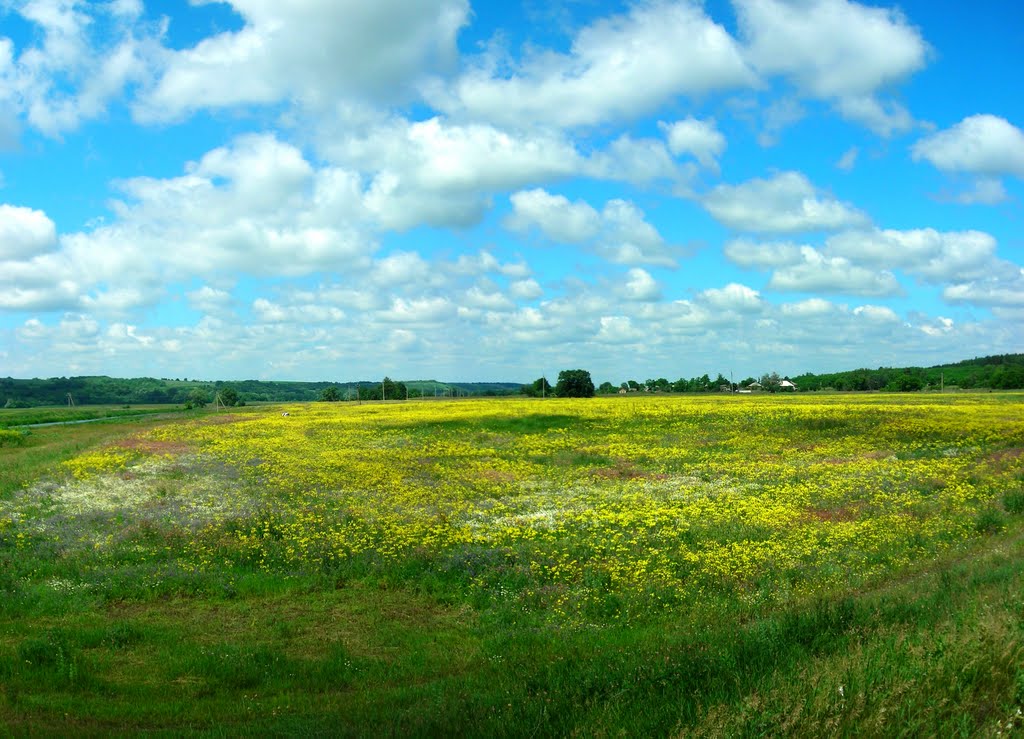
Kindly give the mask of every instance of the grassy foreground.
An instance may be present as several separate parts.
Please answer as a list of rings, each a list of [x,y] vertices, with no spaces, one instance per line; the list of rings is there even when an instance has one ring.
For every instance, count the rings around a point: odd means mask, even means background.
[[[0,448],[0,723],[14,733],[254,733],[544,735],[621,733],[662,735],[869,734],[995,735],[1024,729],[1024,395],[614,399],[583,401],[480,401],[352,406],[320,404],[212,415],[193,421],[145,421],[35,430],[21,445]]]

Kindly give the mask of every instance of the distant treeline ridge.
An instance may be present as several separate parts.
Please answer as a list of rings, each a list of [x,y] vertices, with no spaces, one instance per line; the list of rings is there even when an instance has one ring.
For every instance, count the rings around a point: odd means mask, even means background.
[[[249,380],[216,382],[182,379],[137,378],[123,379],[100,376],[77,376],[40,379],[0,378],[0,407],[31,407],[49,405],[66,405],[70,401],[82,405],[105,404],[186,404],[193,402],[198,393],[206,396],[207,402],[213,402],[217,394],[228,388],[233,389],[240,400],[249,403],[272,402],[303,402],[320,400],[327,388],[335,388],[341,399],[380,399],[382,392],[381,381],[337,382],[305,382]],[[447,395],[499,395],[518,393],[520,383],[444,383],[431,380],[390,383],[386,389],[389,399],[442,396]]]
[[[40,379],[0,378],[0,407],[26,407],[69,404],[186,404],[203,392],[211,403],[218,393],[230,387],[244,403],[320,401],[326,392],[337,395],[339,400],[380,399],[383,395],[388,399],[474,395],[492,396],[517,394],[533,386],[509,382],[481,383],[445,383],[433,380],[404,381],[314,382],[248,380],[215,382],[183,379],[134,378],[122,379],[103,376],[81,376]],[[783,378],[774,373],[762,376],[758,381],[766,390],[778,389],[779,379],[791,380],[798,392],[826,390],[847,391],[887,391],[900,392],[957,387],[963,389],[1024,389],[1024,353],[991,356],[931,367],[860,369],[835,373],[809,373]],[[672,392],[714,392],[745,387],[756,380],[751,377],[735,383],[720,374],[714,380],[708,376],[671,382],[662,377],[641,383],[633,379],[614,386],[611,382],[602,383],[597,392],[618,392],[620,388]]]

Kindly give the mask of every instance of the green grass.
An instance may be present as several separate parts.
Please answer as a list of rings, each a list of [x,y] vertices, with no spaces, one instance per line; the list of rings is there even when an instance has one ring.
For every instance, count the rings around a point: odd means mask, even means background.
[[[515,552],[463,549],[443,561],[414,557],[387,572],[359,560],[319,571],[268,570],[228,561],[200,574],[181,569],[172,550],[157,561],[138,555],[137,544],[162,535],[158,528],[126,527],[104,560],[67,542],[39,538],[22,547],[0,526],[0,724],[8,734],[95,735],[145,732],[194,735],[279,734],[458,736],[589,735],[676,736],[996,735],[1024,731],[1024,493],[1012,490],[974,522],[980,535],[967,545],[910,566],[872,588],[773,608],[734,608],[719,598],[699,612],[666,611],[621,626],[596,612],[592,623],[559,624],[522,608],[521,600],[466,602],[466,581],[484,572],[499,572],[513,588]],[[58,469],[60,461],[157,423],[155,418],[33,430],[20,444],[0,447],[0,501]],[[485,423],[476,432],[492,434],[540,433],[565,424],[564,417],[541,417],[523,422]],[[600,466],[608,459],[582,450],[548,459],[552,465]],[[844,425],[827,418],[806,428],[818,433],[840,433]],[[187,542],[167,540],[170,549]]]
[[[99,405],[97,406],[78,406],[68,407],[62,406],[40,407],[24,409],[0,409],[0,429],[44,423],[60,423],[89,420],[110,419],[159,413],[164,413],[180,411],[182,407],[173,405],[151,405],[119,406]]]
[[[0,617],[0,719],[13,732],[102,732],[183,729],[210,735],[266,732],[520,736],[529,733],[663,735],[993,734],[998,724],[1012,722],[1024,697],[1024,534],[1020,531],[911,573],[903,581],[836,601],[776,612],[745,623],[657,622],[627,629],[579,629],[565,632],[516,621],[513,613],[484,616],[408,591],[356,584],[337,590],[306,582],[233,596],[82,603],[67,612],[41,615],[33,608]]]

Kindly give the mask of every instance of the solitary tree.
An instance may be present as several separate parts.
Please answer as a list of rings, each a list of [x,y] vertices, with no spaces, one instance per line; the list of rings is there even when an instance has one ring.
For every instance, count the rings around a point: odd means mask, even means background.
[[[219,392],[220,402],[225,406],[232,407],[238,405],[240,400],[238,393],[233,387],[228,386],[222,388]]]
[[[555,392],[558,397],[593,397],[595,393],[595,387],[588,371],[580,369],[574,370],[564,370],[559,373],[558,381],[555,387]]]
[[[341,396],[337,387],[335,386],[330,386],[323,389],[320,396],[320,400],[324,402],[336,402],[341,400]]]
[[[203,408],[210,402],[208,394],[203,390],[195,387],[189,394],[187,399],[186,406],[188,409],[197,408]]]

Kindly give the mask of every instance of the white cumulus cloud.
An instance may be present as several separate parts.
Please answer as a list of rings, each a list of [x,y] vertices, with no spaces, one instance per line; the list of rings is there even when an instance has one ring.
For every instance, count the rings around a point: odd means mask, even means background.
[[[872,296],[894,296],[902,291],[892,272],[857,266],[847,258],[827,256],[812,248],[806,246],[801,248],[802,262],[777,269],[773,274],[768,284],[772,290]]]
[[[634,268],[629,270],[626,283],[622,286],[621,293],[626,300],[649,302],[658,301],[661,296],[661,289],[658,283],[646,270],[639,268]]]
[[[867,224],[869,218],[853,206],[820,193],[802,173],[789,171],[779,173],[769,179],[756,178],[738,185],[718,185],[703,197],[703,206],[721,223],[736,230],[758,233],[794,233],[812,231],[828,231]]]
[[[718,159],[725,150],[727,143],[725,137],[717,128],[714,120],[701,120],[691,117],[671,123],[660,122],[659,126],[665,134],[671,151],[674,155],[690,154],[704,167],[718,172]]]
[[[629,265],[647,264],[671,267],[675,265],[674,249],[645,218],[643,212],[633,203],[620,199],[614,199],[607,202],[600,212],[582,200],[571,202],[562,195],[553,195],[542,189],[514,193],[510,198],[514,212],[505,220],[505,225],[513,231],[524,233],[535,227],[547,238],[561,243],[590,244],[598,254],[613,263]]]
[[[276,0],[229,0],[233,10],[241,16],[245,24],[238,31],[226,31],[200,40],[194,47],[166,52],[159,78],[136,104],[136,116],[145,121],[172,120],[201,109],[253,104],[268,104],[295,99],[308,106],[323,107],[344,96],[374,99],[401,99],[408,96],[416,82],[431,72],[451,66],[457,57],[456,36],[470,16],[467,0],[304,0],[300,2],[280,2]]]
[[[833,102],[842,115],[865,125],[883,135],[906,130],[912,123],[912,118],[897,102],[878,100],[879,92],[919,71],[927,61],[930,49],[920,33],[897,9],[873,7],[847,0],[735,0],[741,36],[746,42],[746,56],[758,71],[767,75],[779,74],[788,78],[806,95]]]
[[[446,111],[515,126],[542,124],[571,127],[639,117],[680,95],[696,95],[753,84],[755,77],[743,59],[738,43],[695,2],[656,1],[636,4],[625,14],[602,18],[581,29],[575,36],[567,53],[539,51],[510,66],[500,64],[496,54],[486,54],[449,89],[437,87],[431,95],[432,102]]]
[[[24,207],[0,204],[0,261],[11,259],[24,259],[33,257],[53,250],[57,244],[56,226],[50,218],[42,211]]]
[[[935,133],[916,142],[911,149],[914,160],[925,160],[942,170],[992,176],[1011,175],[1024,178],[1024,132],[1005,119],[994,115],[983,114],[970,116],[950,128]]]
[[[995,266],[996,242],[992,235],[977,231],[943,232],[928,228],[903,231],[892,229],[848,232],[831,236],[826,241],[825,253],[846,258],[858,264],[892,270],[897,269],[932,283],[950,282],[984,274]]]

